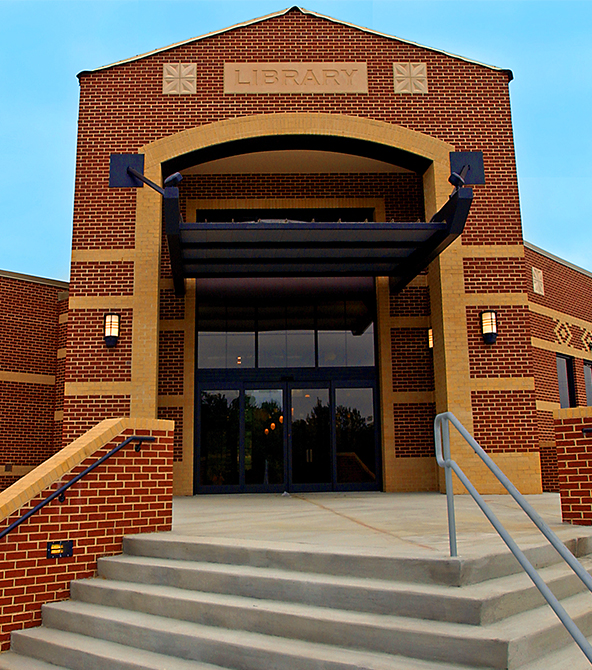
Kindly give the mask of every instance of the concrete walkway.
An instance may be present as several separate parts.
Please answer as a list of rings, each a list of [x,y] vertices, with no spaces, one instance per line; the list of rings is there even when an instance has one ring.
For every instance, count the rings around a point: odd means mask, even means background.
[[[286,495],[264,494],[218,495],[174,498],[173,531],[185,536],[286,543],[363,551],[401,556],[418,556],[445,557],[449,555],[446,497],[438,493],[395,494],[376,492],[353,493],[310,493]],[[459,555],[469,558],[507,551],[505,545],[469,495],[457,495],[455,501]],[[546,540],[510,496],[484,496],[487,502],[522,549],[547,544]],[[543,494],[525,497],[562,540],[581,537],[592,537],[592,528],[561,523],[559,494]]]

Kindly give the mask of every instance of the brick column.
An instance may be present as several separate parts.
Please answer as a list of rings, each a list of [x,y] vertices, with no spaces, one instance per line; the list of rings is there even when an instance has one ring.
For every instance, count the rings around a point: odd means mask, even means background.
[[[580,525],[592,525],[592,407],[579,407],[554,411],[554,423],[556,442],[559,483],[561,500],[562,518],[564,522]],[[584,429],[589,429],[591,433],[585,433]]]

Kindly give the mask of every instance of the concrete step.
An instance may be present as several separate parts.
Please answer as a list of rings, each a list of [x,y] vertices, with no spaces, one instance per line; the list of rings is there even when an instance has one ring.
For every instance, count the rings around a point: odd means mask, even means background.
[[[130,590],[112,585],[103,595],[110,597],[114,607],[71,601],[44,606],[44,622],[50,627],[90,635],[155,651],[163,644],[171,644],[167,627],[174,621],[176,634],[185,631],[175,646],[175,656],[177,647],[186,648],[190,637],[200,647],[222,644],[220,633],[247,636],[249,643],[258,646],[262,639],[279,641],[280,646],[289,640],[346,647],[353,651],[366,650],[427,660],[469,665],[487,664],[493,668],[514,668],[570,643],[571,639],[553,612],[547,606],[486,626],[472,626],[291,604],[177,590],[170,587],[146,586]],[[588,593],[564,600],[566,607],[585,634],[592,634],[592,615]],[[215,656],[197,659],[232,667],[235,659]],[[100,589],[85,588],[87,597],[99,594]],[[133,610],[120,609],[130,605]]]
[[[339,576],[364,577],[371,575],[377,579],[457,586],[472,584],[522,572],[522,568],[510,552],[505,552],[477,558],[410,557],[394,555],[390,551],[356,549],[338,550],[309,545],[240,540],[183,536],[172,533],[157,533],[124,537],[124,553],[129,555],[203,562],[242,565]],[[537,569],[558,563],[561,559],[554,548],[545,544],[525,549],[524,553]],[[586,540],[574,540],[565,543],[573,554],[580,555],[591,552]]]
[[[544,662],[539,658],[522,666],[520,670],[556,670],[590,670],[591,665],[587,658],[576,644],[572,643],[558,651],[555,651],[545,655]],[[592,636],[587,639],[592,645]]]
[[[215,564],[184,560],[170,560],[148,557],[122,556],[100,559],[98,567],[99,575],[107,579],[140,583],[166,585],[184,589],[320,606],[328,606],[341,609],[411,617],[476,625],[491,623],[543,604],[544,600],[528,576],[522,573],[456,589],[440,585],[409,583],[358,577],[345,577],[239,565]],[[584,585],[566,564],[555,564],[541,570],[540,574],[558,598],[564,598],[585,590]],[[590,559],[586,559],[585,566],[592,566]]]
[[[0,670],[68,670],[63,666],[34,659],[28,656],[23,656],[13,651],[7,651],[9,652],[0,653]]]
[[[43,627],[13,633],[13,651],[5,656],[11,669],[50,670],[20,663],[25,654],[39,663],[80,670],[198,669],[267,670],[428,670],[443,669],[534,670],[537,664],[546,668],[546,657],[569,658],[575,644],[525,575],[518,573],[516,560],[509,554],[463,559],[399,556],[380,550],[328,550],[308,545],[182,537],[169,533],[125,538],[124,547],[130,554],[99,560],[99,578],[72,583],[72,600],[43,606]],[[527,553],[585,635],[592,635],[592,596],[560,560],[554,548],[528,547]],[[589,546],[576,540],[569,545],[575,553],[583,553]],[[592,566],[592,557],[584,557],[584,564]]]
[[[25,650],[45,660],[61,660],[68,668],[89,667],[103,669],[103,666],[78,665],[81,649],[86,653],[94,653],[94,643],[89,643],[90,636],[98,638],[98,644],[113,643],[118,647],[126,644],[126,658],[137,659],[139,650],[169,657],[163,668],[185,668],[176,663],[180,659],[240,670],[360,670],[437,670],[471,670],[495,667],[491,666],[449,663],[442,661],[426,660],[357,649],[267,635],[248,631],[214,627],[136,612],[130,613],[119,609],[66,601],[44,607],[44,619],[48,625],[15,634],[15,650]],[[58,652],[58,644],[64,646],[63,632],[77,637],[72,651]],[[118,660],[114,660],[109,670],[119,670]],[[76,656],[76,660],[68,660],[71,652]],[[59,639],[55,645],[53,634]]]
[[[61,668],[72,670],[220,670],[220,667],[181,658],[172,658],[166,655],[65,631],[42,627],[15,632],[12,637],[12,651],[0,656],[0,670],[55,670]]]

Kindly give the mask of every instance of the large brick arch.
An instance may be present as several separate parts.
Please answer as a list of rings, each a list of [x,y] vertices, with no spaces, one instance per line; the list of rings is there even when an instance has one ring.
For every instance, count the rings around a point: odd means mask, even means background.
[[[153,142],[138,149],[145,157],[145,175],[157,183],[162,181],[162,164],[186,154],[225,143],[273,136],[296,135],[341,138],[390,147],[423,158],[429,166],[423,175],[425,210],[428,219],[446,199],[449,191],[449,152],[454,149],[450,144],[416,131],[401,126],[367,118],[325,113],[282,113],[239,117],[188,129]],[[134,287],[134,313],[132,379],[132,416],[157,416],[158,338],[153,325],[158,322],[158,302],[161,229],[161,197],[150,188],[137,189],[135,237],[136,257]]]
[[[268,137],[297,136],[343,138],[395,149],[424,159],[433,165],[437,174],[443,169],[444,191],[450,190],[446,180],[449,174],[448,155],[453,148],[450,144],[424,134],[401,126],[367,118],[325,113],[285,113],[281,114],[266,114],[234,118],[185,130],[144,146],[138,150],[145,155],[145,170],[154,174],[156,181],[160,178],[159,170],[162,164],[184,155],[214,146],[238,141]],[[429,183],[433,178],[429,169],[423,184],[431,191],[436,186]]]

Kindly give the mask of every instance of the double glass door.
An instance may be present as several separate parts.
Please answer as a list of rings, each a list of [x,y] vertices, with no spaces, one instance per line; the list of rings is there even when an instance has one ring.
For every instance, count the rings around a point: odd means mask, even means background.
[[[196,464],[196,492],[285,491],[379,489],[378,444],[376,429],[375,388],[369,381],[345,382],[329,380],[306,382],[269,381],[256,383],[246,381],[222,385],[203,384],[198,388]]]

